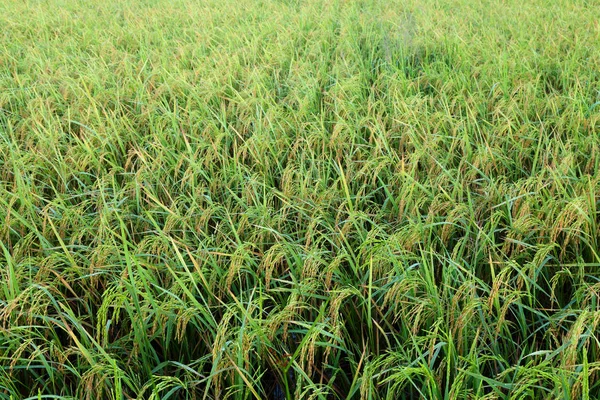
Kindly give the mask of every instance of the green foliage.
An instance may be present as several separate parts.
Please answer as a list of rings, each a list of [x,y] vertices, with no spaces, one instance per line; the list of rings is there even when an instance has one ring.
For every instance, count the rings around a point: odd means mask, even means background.
[[[294,399],[591,399],[600,397],[600,254],[599,245],[600,161],[600,7],[596,1],[515,1],[135,0],[7,0],[0,7],[0,399]]]

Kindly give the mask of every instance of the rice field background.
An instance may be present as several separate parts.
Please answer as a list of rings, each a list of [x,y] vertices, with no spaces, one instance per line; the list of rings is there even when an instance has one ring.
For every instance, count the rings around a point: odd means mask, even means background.
[[[0,399],[600,399],[600,216],[600,2],[579,0],[355,0],[4,0],[0,4]]]

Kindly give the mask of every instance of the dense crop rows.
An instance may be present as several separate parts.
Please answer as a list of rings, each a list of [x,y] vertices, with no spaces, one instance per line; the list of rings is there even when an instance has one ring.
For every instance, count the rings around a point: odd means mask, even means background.
[[[285,399],[591,399],[600,397],[600,215],[600,3],[593,0],[417,0],[395,1],[365,0],[89,0],[0,1],[0,399],[44,398],[85,399]]]

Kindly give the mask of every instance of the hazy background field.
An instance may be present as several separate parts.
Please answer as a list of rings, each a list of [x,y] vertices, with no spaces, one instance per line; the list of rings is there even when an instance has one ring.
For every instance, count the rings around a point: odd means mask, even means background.
[[[4,0],[0,6],[0,399],[592,399],[600,397],[599,225],[600,181],[600,2],[577,0],[408,0],[404,1],[238,0],[152,0],[28,1]]]

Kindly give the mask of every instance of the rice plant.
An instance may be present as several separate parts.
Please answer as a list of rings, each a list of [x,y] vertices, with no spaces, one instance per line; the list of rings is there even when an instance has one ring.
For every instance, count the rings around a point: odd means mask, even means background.
[[[594,0],[435,0],[88,0],[4,0],[0,10],[0,399],[600,399],[600,3]]]

